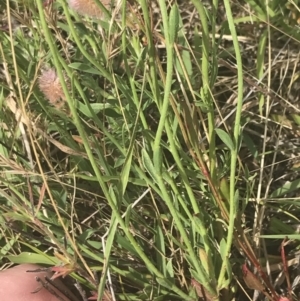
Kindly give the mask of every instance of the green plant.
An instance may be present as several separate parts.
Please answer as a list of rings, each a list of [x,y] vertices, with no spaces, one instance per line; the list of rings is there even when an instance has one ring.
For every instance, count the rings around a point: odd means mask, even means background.
[[[287,143],[298,135],[297,108],[288,94],[297,77],[297,59],[284,59],[293,53],[284,51],[281,40],[291,47],[299,44],[298,28],[286,21],[286,15],[296,15],[297,3],[284,7],[277,1],[212,1],[211,5],[203,1],[122,1],[114,4],[98,1],[66,1],[44,2],[9,1],[2,10],[8,24],[0,32],[0,51],[2,63],[0,149],[1,174],[0,179],[1,260],[17,263],[31,262],[49,265],[57,277],[70,275],[99,300],[194,300],[198,298],[209,300],[227,300],[244,297],[234,284],[238,283],[245,291],[258,290],[272,300],[284,300],[268,276],[264,265],[283,261],[280,256],[273,258],[271,252],[287,236],[294,241],[293,250],[297,249],[299,236],[293,228],[299,212],[296,192],[299,187],[299,178],[272,182],[272,178],[282,170],[280,144],[286,152],[290,147]],[[287,268],[295,264],[287,263],[295,255],[285,252],[282,257]],[[287,284],[291,301],[293,288]],[[99,282],[94,273],[102,273]],[[289,131],[286,139],[282,133]],[[297,153],[297,146],[291,148]]]

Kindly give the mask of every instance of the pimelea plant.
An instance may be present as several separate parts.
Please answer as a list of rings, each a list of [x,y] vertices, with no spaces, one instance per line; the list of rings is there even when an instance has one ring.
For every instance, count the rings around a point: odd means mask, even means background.
[[[1,35],[1,78],[6,80],[1,87],[0,204],[0,244],[3,262],[33,262],[49,266],[57,279],[69,274],[81,284],[91,300],[180,300],[233,301],[252,300],[291,301],[299,299],[300,292],[297,267],[300,236],[293,226],[299,223],[299,162],[292,161],[292,156],[299,156],[299,111],[292,110],[292,105],[289,90],[296,80],[299,69],[299,28],[293,24],[285,24],[285,17],[293,16],[297,9],[296,3],[289,10],[279,1],[226,0],[213,2],[192,0],[159,0],[121,1],[124,14],[119,22],[118,1],[96,0],[59,0],[53,5],[51,0],[37,1],[7,1],[7,15],[15,16],[20,23],[18,34],[11,36],[12,29]],[[63,113],[43,105],[42,93],[34,93],[33,85],[41,61],[55,69],[43,71],[37,84],[54,106],[68,100],[68,107]],[[60,87],[66,79],[73,81],[70,93]],[[36,111],[46,121],[28,123]],[[104,21],[106,7],[112,16]],[[279,257],[279,245],[287,237]],[[69,75],[64,78],[56,76],[64,71]]]

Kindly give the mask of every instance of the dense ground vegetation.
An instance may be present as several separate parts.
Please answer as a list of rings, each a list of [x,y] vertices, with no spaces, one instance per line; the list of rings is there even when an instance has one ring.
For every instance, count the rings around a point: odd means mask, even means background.
[[[3,268],[11,263],[31,262],[51,267],[71,285],[76,284],[79,298],[94,296],[97,300],[260,300],[299,300],[299,172],[299,85],[300,7],[297,0],[247,0],[243,1],[153,0],[122,1],[110,7],[110,1],[76,0],[44,1],[8,0],[0,2],[0,225],[0,254]]]

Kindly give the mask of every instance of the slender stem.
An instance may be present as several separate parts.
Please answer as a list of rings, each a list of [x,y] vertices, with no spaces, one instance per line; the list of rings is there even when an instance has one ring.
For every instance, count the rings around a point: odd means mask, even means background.
[[[207,114],[208,122],[209,155],[210,161],[210,165],[209,167],[212,180],[215,185],[216,181],[216,163],[215,140],[215,121],[214,106],[210,86],[209,63],[211,46],[210,41],[209,31],[207,22],[207,18],[204,7],[201,1],[193,0],[192,1],[198,12],[200,17],[202,29],[202,62],[201,66],[202,80],[202,85],[200,95],[202,95],[202,99],[208,110]]]
[[[166,80],[164,88],[164,94],[163,101],[162,105],[158,104],[160,112],[160,118],[157,130],[153,148],[154,152],[154,157],[158,157],[160,152],[160,145],[162,133],[164,129],[168,113],[170,93],[171,91],[172,78],[173,74],[173,59],[174,55],[173,50],[173,45],[170,43],[168,17],[167,13],[166,4],[164,0],[159,0],[161,11],[164,29],[165,42],[166,46],[167,56],[167,69]],[[154,158],[154,162],[159,162],[159,158]]]
[[[242,62],[241,55],[234,22],[232,15],[231,8],[229,0],[225,0],[224,3],[230,31],[232,36],[236,59],[237,63],[238,81],[238,87],[237,104],[235,120],[234,127],[234,149],[231,150],[230,182],[230,200],[229,221],[225,255],[223,256],[228,259],[230,253],[234,235],[234,227],[235,223],[236,211],[238,207],[238,195],[235,190],[236,172],[236,165],[238,152],[239,148],[240,128],[240,124],[242,108],[243,98],[243,75]],[[226,270],[225,267],[228,261],[224,260],[219,277],[219,285],[222,285]]]

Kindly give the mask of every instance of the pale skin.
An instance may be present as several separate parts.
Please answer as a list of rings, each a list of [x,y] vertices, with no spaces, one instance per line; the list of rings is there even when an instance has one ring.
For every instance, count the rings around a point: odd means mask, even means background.
[[[60,286],[60,290],[58,290],[54,287],[50,285],[50,292],[43,286],[42,282],[47,284],[46,277],[51,278],[53,273],[45,271],[39,272],[26,272],[29,270],[36,270],[41,268],[40,266],[31,264],[23,264],[10,268],[6,270],[0,271],[0,300],[3,301],[72,301],[62,293],[59,291],[67,292],[72,294],[64,284],[59,279],[55,279],[55,283]]]

